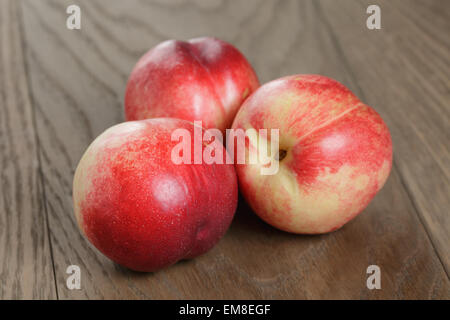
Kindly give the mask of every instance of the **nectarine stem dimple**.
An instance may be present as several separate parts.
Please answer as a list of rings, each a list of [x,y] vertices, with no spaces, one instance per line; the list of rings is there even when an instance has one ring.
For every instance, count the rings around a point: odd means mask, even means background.
[[[286,157],[287,153],[287,151],[282,149],[281,148],[276,156],[276,159],[279,161],[281,161]]]

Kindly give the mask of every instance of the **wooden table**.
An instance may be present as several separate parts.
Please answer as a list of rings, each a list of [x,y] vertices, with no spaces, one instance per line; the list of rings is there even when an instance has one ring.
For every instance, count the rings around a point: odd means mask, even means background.
[[[449,299],[450,241],[450,76],[450,5],[449,1],[290,1],[286,0],[222,1],[156,1],[0,0],[0,298],[84,299],[227,298],[263,298],[286,299],[310,298],[415,299]],[[229,231],[217,246],[205,255],[152,274],[135,273],[116,265],[103,256],[82,237],[75,223],[71,199],[73,174],[80,156],[93,139],[108,127],[123,120],[123,96],[128,75],[140,55],[159,42],[170,38],[185,39],[212,34],[234,44],[248,57],[263,82],[293,73],[320,73],[341,81],[381,114],[390,128],[394,144],[394,166],[387,184],[363,213],[339,231],[323,236],[297,236],[278,231],[259,220],[242,200]],[[66,8],[71,3],[81,7],[81,30],[66,29]],[[382,30],[369,30],[366,26],[368,4],[378,4],[381,9]],[[381,290],[369,290],[366,285],[368,265],[379,265],[381,272]],[[81,290],[68,290],[66,268],[74,264],[81,268]]]

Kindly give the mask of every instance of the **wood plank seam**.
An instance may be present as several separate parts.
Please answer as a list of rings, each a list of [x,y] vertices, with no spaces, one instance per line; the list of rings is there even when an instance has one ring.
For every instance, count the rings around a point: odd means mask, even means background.
[[[423,227],[424,228],[428,238],[446,274],[448,279],[450,279],[449,275],[449,271],[446,266],[436,247],[434,242],[431,237],[430,234],[431,233],[424,221],[422,216],[419,212],[420,209],[419,209],[410,189],[407,185],[401,172],[397,169],[397,165],[395,161],[393,161],[393,165],[396,169],[399,174],[400,181],[404,188],[414,208],[416,214]]]
[[[27,45],[25,39],[25,31],[23,17],[22,6],[18,5],[18,2],[14,1],[14,5],[18,6],[17,10],[19,19],[18,23],[20,32],[20,40],[23,53],[23,64],[25,72],[25,76],[28,90],[28,97],[31,104],[31,110],[33,129],[35,137],[36,150],[38,163],[38,174],[42,190],[43,200],[43,204],[45,215],[48,240],[49,242],[50,254],[52,265],[53,276],[56,299],[59,300],[59,297],[54,258],[51,236],[49,225],[47,202],[43,171],[42,170],[41,151],[40,140],[37,131],[36,113],[35,106],[35,102],[31,85],[29,74],[29,68],[28,63],[26,58],[27,50]]]

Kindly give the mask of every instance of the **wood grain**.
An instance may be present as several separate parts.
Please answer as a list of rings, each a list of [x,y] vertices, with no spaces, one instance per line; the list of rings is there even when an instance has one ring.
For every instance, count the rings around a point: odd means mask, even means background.
[[[421,299],[450,297],[449,280],[442,263],[448,244],[438,240],[448,238],[447,217],[427,205],[435,200],[440,211],[445,201],[446,180],[427,180],[429,176],[449,169],[444,164],[446,153],[445,116],[449,110],[445,106],[445,84],[435,87],[425,80],[416,79],[421,67],[414,62],[415,56],[426,57],[431,50],[439,59],[424,66],[440,71],[447,63],[442,46],[446,41],[441,35],[430,38],[419,32],[413,36],[430,45],[418,48],[413,56],[409,44],[398,45],[397,40],[412,37],[404,25],[384,37],[365,31],[365,7],[357,2],[341,6],[330,2],[257,0],[241,2],[231,1],[28,1],[22,1],[28,71],[32,90],[48,217],[58,296],[63,299],[108,298],[152,299],[157,298],[269,298],[284,299],[307,298]],[[123,120],[122,103],[127,76],[139,56],[158,42],[170,38],[185,39],[202,35],[214,35],[235,44],[252,62],[262,82],[292,73],[318,73],[330,76],[344,83],[386,118],[394,137],[395,167],[385,187],[362,215],[337,232],[321,236],[295,236],[275,230],[259,220],[241,199],[236,217],[227,235],[213,250],[201,257],[152,274],[135,273],[117,266],[104,257],[84,240],[75,224],[71,200],[71,185],[75,167],[84,150],[95,137],[108,127]],[[66,6],[75,3],[82,7],[82,30],[65,29]],[[71,291],[65,287],[66,269],[69,264],[78,264],[82,271],[82,289]],[[372,264],[380,266],[382,273],[382,290],[368,290],[366,268]],[[408,65],[409,79],[399,79],[397,61]],[[445,14],[437,13],[438,29],[446,30]],[[394,10],[382,15],[393,20],[405,14]],[[367,55],[378,62],[376,69],[363,60]],[[426,141],[430,142],[427,148],[438,156],[419,150]],[[383,60],[378,45],[389,55],[385,66]],[[433,85],[446,75],[436,71]],[[420,166],[425,164],[435,170],[431,173]],[[419,164],[406,161],[420,156]],[[421,95],[422,89],[435,94]],[[415,2],[418,7],[434,7]],[[404,17],[406,25],[414,18]],[[445,222],[440,227],[433,220]],[[418,187],[424,180],[426,189]],[[421,105],[430,106],[426,113]]]
[[[354,78],[355,90],[365,102],[376,107],[388,124],[393,137],[395,165],[402,177],[402,181],[429,236],[446,269],[448,275],[450,271],[450,169],[450,151],[449,147],[450,135],[450,41],[443,30],[450,31],[450,7],[446,1],[414,1],[402,2],[384,1],[379,3],[383,13],[383,29],[374,32],[365,28],[354,28],[355,24],[364,25],[366,17],[360,14],[374,1],[364,1],[354,5],[347,1],[343,5],[332,1],[322,1],[320,6],[325,20],[341,51],[347,67]]]
[[[0,2],[0,299],[49,299],[56,298],[56,294],[45,211],[45,203],[40,172],[34,118],[25,71],[23,50],[21,40],[20,17],[20,8],[15,1],[6,0]]]

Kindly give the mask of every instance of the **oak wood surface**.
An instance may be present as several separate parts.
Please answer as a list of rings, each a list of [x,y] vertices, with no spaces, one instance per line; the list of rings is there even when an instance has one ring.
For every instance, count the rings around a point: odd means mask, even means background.
[[[390,14],[383,15],[383,31],[373,32],[365,28],[355,28],[348,21],[358,24],[365,24],[365,17],[357,14],[369,6],[370,1],[364,1],[355,6],[346,0],[338,6],[336,1],[326,1],[323,6],[325,18],[329,24],[330,30],[336,37],[346,65],[358,85],[355,89],[359,96],[367,103],[376,107],[388,124],[392,133],[395,152],[394,164],[401,174],[403,183],[426,230],[446,269],[447,275],[450,271],[450,166],[450,153],[448,148],[450,140],[450,38],[446,35],[450,30],[450,5],[445,1],[414,1],[415,6],[403,5],[395,1],[383,2],[382,8]]]
[[[50,248],[49,246],[47,220],[44,209],[45,201],[39,165],[38,146],[34,117],[27,82],[22,43],[20,20],[20,8],[11,1],[0,1],[0,8],[0,299],[47,299],[56,297],[55,285]]]
[[[298,298],[437,299],[450,298],[449,269],[449,96],[449,5],[444,1],[370,1],[382,8],[382,30],[368,30],[365,25],[367,1],[304,1],[300,0],[206,1],[109,1],[5,0],[1,2],[0,39],[1,47],[0,78],[0,143],[6,146],[1,149],[0,240],[0,297],[33,297],[66,299],[243,298],[294,299]],[[215,248],[197,259],[182,262],[160,272],[149,274],[131,272],[106,259],[82,237],[75,223],[71,199],[73,173],[84,150],[95,137],[111,125],[123,121],[123,96],[127,77],[138,57],[159,42],[170,38],[185,39],[204,35],[213,35],[233,43],[248,57],[263,83],[281,76],[296,73],[320,73],[341,81],[381,114],[390,128],[394,144],[394,167],[386,186],[361,215],[337,232],[320,236],[298,236],[280,232],[260,221],[242,199],[230,230]],[[69,30],[65,27],[68,4],[78,4],[82,11],[82,30]],[[80,291],[66,288],[66,267],[72,264],[80,265],[82,274]],[[366,268],[373,263],[381,267],[382,290],[368,290]],[[22,267],[20,249],[28,255],[26,268]],[[22,226],[32,230],[34,238],[19,230]],[[15,21],[5,10],[13,11]]]

